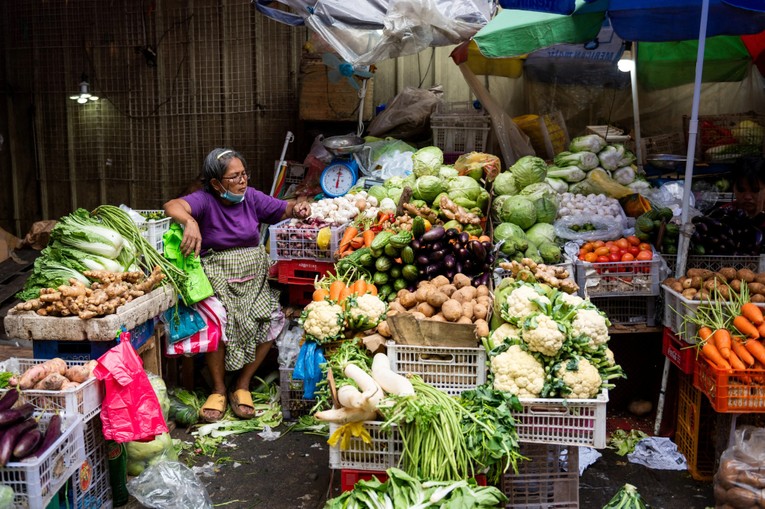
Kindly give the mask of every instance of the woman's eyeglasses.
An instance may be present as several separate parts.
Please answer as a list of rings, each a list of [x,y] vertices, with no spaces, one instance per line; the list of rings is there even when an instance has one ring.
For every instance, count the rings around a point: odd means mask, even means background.
[[[222,177],[222,180],[224,180],[232,182],[239,182],[248,181],[250,177],[249,173],[248,172],[244,172],[242,173],[228,177]]]

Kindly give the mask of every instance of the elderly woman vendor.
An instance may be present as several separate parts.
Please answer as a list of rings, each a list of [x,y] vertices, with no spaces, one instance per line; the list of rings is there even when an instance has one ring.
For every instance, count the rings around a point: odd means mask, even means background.
[[[217,297],[226,309],[225,348],[222,343],[217,351],[206,353],[206,359],[213,385],[212,392],[200,411],[201,417],[208,422],[219,420],[226,410],[226,387],[224,381],[225,371],[241,370],[228,396],[232,411],[241,418],[252,418],[254,407],[250,392],[251,379],[269,351],[279,330],[270,322],[284,324],[278,301],[278,292],[270,288],[268,280],[269,258],[264,247],[260,245],[260,227],[262,223],[272,224],[286,218],[306,218],[311,212],[310,203],[279,200],[248,186],[249,176],[245,159],[235,150],[218,148],[211,151],[205,159],[202,178],[203,188],[185,196],[168,201],[164,206],[165,213],[185,227],[181,248],[185,254],[194,253],[202,256],[201,261]]]

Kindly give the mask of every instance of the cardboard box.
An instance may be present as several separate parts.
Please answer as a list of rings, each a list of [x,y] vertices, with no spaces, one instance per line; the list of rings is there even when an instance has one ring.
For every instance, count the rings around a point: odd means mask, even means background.
[[[392,336],[396,343],[404,345],[459,347],[474,347],[478,345],[475,325],[469,324],[460,324],[430,320],[419,320],[413,316],[406,314],[397,314],[387,319]]]

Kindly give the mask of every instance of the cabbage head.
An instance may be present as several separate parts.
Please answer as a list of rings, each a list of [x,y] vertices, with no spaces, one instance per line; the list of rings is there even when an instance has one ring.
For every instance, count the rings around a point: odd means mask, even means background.
[[[509,170],[514,176],[517,187],[521,189],[535,183],[543,182],[547,175],[547,166],[544,160],[535,156],[524,156],[517,161]]]
[[[501,210],[504,203],[511,195],[499,195],[501,196],[496,196],[492,202],[492,207],[491,205],[492,211],[491,216],[495,221],[499,221],[501,214]]]
[[[557,216],[558,206],[557,201],[549,198],[550,197],[542,197],[534,202],[536,213],[536,219],[537,223],[548,223],[552,224],[555,220]]]
[[[536,209],[534,203],[526,197],[520,196],[510,196],[503,204],[500,216],[501,220],[506,223],[512,223],[517,225],[524,230],[529,228],[536,223]]]
[[[500,252],[510,257],[517,252],[525,252],[528,247],[528,241],[524,232],[518,225],[510,223],[502,223],[498,225],[494,228],[493,239],[494,243],[504,242],[500,248]]]
[[[380,201],[388,196],[386,188],[381,185],[374,185],[367,191],[368,195],[376,198],[379,204]]]
[[[458,171],[452,166],[444,165],[439,169],[438,176],[445,181],[450,179],[459,175]]]
[[[417,178],[426,175],[432,175],[437,176],[444,161],[443,158],[443,153],[440,148],[433,146],[429,146],[420,149],[413,154],[413,173]]]
[[[537,223],[527,230],[525,233],[529,241],[537,245],[541,245],[547,242],[553,243],[556,240],[555,229],[553,225],[548,223]]]
[[[499,174],[495,179],[493,186],[493,191],[495,196],[506,195],[513,195],[518,194],[519,189],[516,183],[514,175],[511,171],[507,171]]]
[[[413,188],[413,195],[415,199],[423,200],[428,203],[432,203],[432,202],[438,194],[442,192],[442,181],[438,176],[426,175],[417,179]]]
[[[532,201],[536,201],[545,197],[553,200],[557,202],[557,194],[550,184],[544,182],[533,184],[525,188],[520,192],[520,196],[523,196]]]
[[[403,192],[403,188],[391,188],[389,189],[388,190],[388,198],[390,198],[397,205]]]
[[[482,188],[478,182],[470,177],[466,176],[458,176],[448,181],[446,190],[450,198],[457,203],[458,198],[463,198],[470,201],[475,202],[480,196]]]
[[[385,181],[383,185],[386,189],[395,188],[404,188],[404,177],[394,176]]]

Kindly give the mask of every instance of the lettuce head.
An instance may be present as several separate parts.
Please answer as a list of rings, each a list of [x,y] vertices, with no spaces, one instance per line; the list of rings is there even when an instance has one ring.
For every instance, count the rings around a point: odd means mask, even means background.
[[[500,216],[501,220],[506,223],[512,223],[517,225],[524,230],[529,228],[536,223],[537,219],[536,210],[534,203],[526,197],[520,196],[510,196],[503,204]]]
[[[518,194],[519,189],[516,183],[514,175],[511,171],[507,171],[499,174],[495,179],[493,186],[493,191],[496,196],[505,195],[513,195]]]

